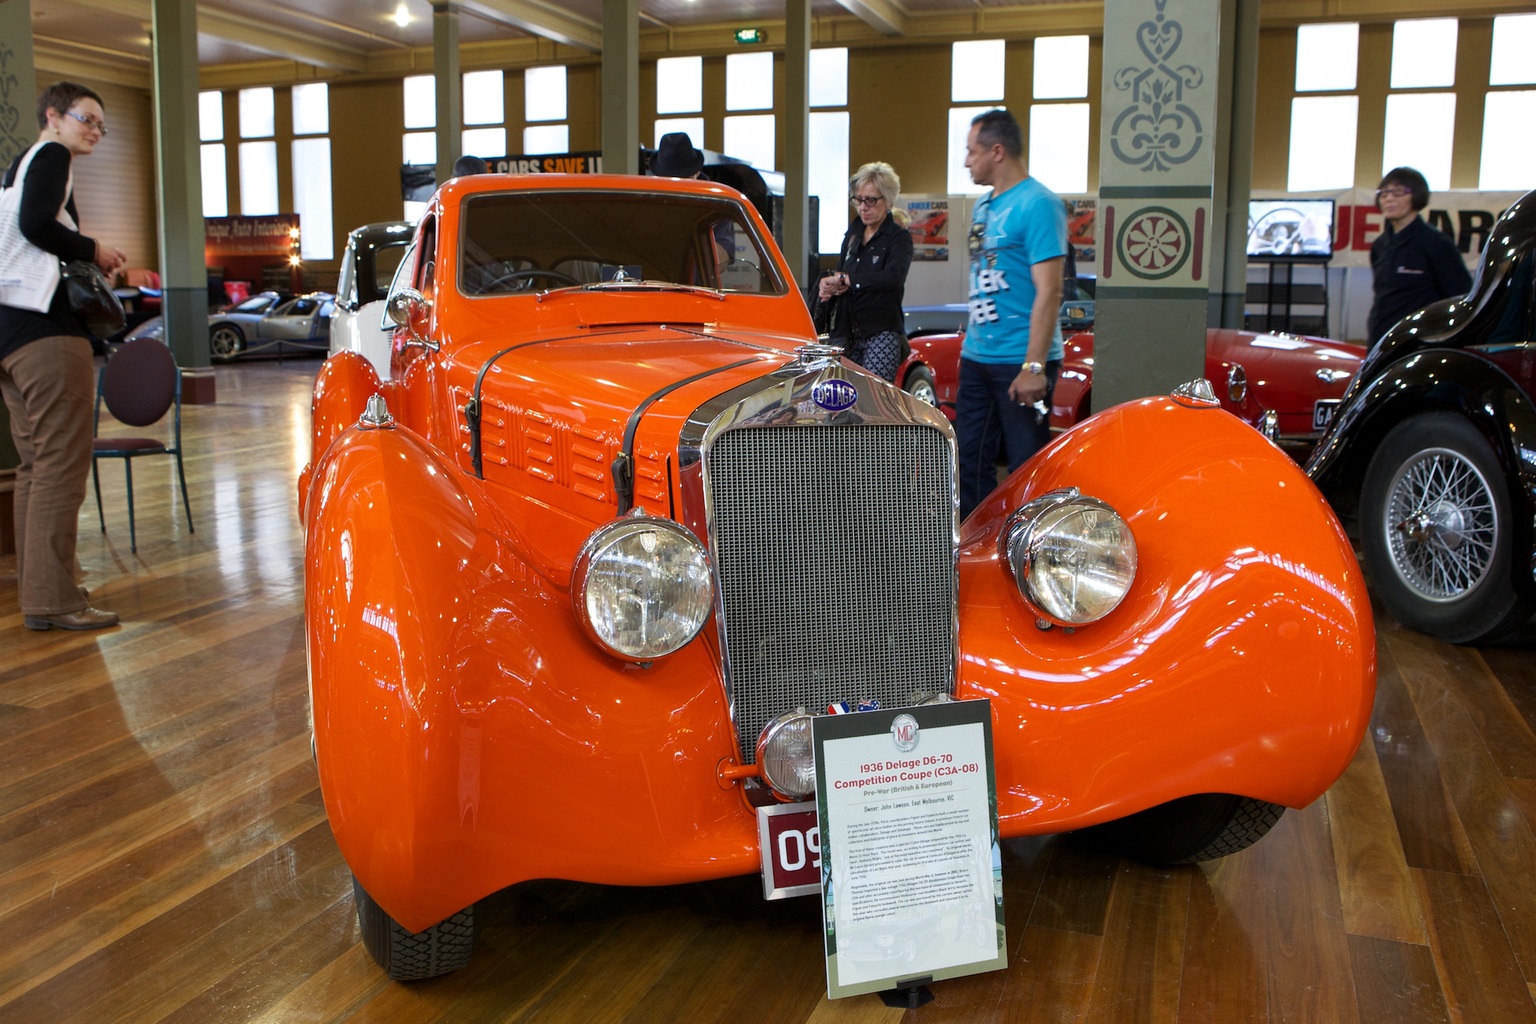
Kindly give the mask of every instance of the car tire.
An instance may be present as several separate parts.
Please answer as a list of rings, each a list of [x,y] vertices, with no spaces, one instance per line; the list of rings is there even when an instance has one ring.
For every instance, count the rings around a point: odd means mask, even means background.
[[[1116,849],[1126,856],[1154,865],[1186,864],[1223,857],[1246,849],[1265,835],[1279,819],[1286,808],[1270,802],[1228,794],[1198,794],[1170,801],[1130,816],[1085,830],[1086,838]]]
[[[366,949],[393,981],[415,981],[435,977],[458,970],[468,962],[474,946],[474,907],[468,907],[419,933],[412,933],[399,924],[372,899],[354,877],[353,882],[354,900],[362,938]]]
[[[1504,475],[1490,446],[1473,424],[1458,414],[1439,412],[1414,417],[1397,425],[1384,438],[1367,469],[1362,486],[1359,525],[1366,574],[1383,606],[1403,625],[1450,643],[1475,643],[1489,641],[1524,623],[1532,607],[1516,593],[1512,579],[1512,512]]]
[[[934,375],[926,366],[918,365],[909,372],[904,383],[904,391],[928,405],[938,408],[939,404]]]
[[[238,358],[244,349],[244,336],[239,327],[228,323],[220,323],[210,329],[210,357],[216,361],[228,361]]]

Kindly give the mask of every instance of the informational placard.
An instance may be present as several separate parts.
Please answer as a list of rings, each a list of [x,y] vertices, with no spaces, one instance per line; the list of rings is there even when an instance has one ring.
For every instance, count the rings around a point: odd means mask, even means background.
[[[817,717],[813,724],[822,871],[824,927],[829,999],[900,988],[1007,967],[989,701],[977,700]]]

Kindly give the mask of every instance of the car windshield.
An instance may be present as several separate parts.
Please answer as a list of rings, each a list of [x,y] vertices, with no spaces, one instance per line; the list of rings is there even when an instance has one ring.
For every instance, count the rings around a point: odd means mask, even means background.
[[[312,297],[301,297],[293,300],[274,311],[274,315],[299,316],[306,316],[314,313],[320,303],[319,299]]]
[[[462,210],[459,289],[470,297],[527,293],[574,286],[621,290],[636,287],[636,282],[706,288],[726,292],[781,295],[787,290],[739,204],[719,197],[644,192],[582,190],[569,192],[534,191],[484,194],[467,197]]]

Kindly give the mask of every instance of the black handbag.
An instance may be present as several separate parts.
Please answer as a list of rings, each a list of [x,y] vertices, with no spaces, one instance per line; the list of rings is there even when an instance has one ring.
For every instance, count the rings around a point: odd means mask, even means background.
[[[65,290],[67,304],[80,323],[93,337],[105,339],[123,330],[126,324],[126,315],[122,304],[102,271],[93,263],[78,260],[65,263],[61,271],[61,285]]]

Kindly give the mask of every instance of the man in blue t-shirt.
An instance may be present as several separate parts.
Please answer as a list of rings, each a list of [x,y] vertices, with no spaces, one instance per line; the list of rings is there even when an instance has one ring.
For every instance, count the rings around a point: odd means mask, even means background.
[[[996,486],[995,465],[1001,448],[1011,474],[1049,439],[1049,406],[1063,356],[1059,319],[1066,243],[1066,215],[1061,199],[1027,173],[1023,160],[1021,130],[1015,118],[1004,110],[991,110],[972,119],[965,163],[975,183],[992,187],[976,204],[968,240],[970,253],[969,324],[962,348],[957,399],[960,515],[963,521]]]

